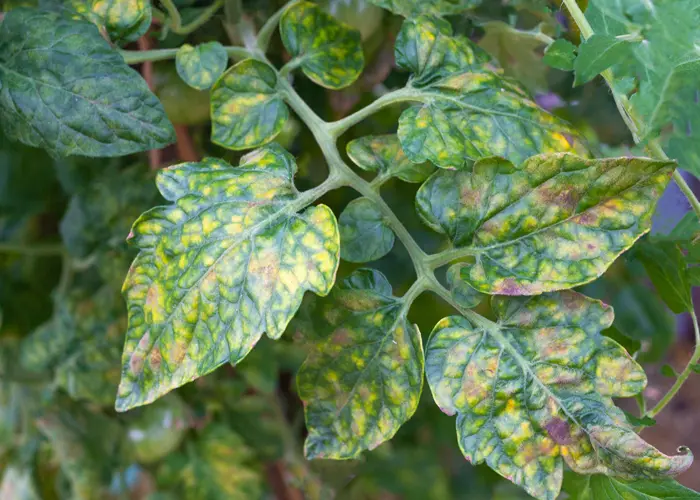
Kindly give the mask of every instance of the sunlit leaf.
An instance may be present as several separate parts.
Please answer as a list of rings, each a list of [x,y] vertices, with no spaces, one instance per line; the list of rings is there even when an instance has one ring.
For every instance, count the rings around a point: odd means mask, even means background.
[[[578,54],[574,62],[575,80],[573,85],[580,85],[586,83],[605,70],[617,62],[625,58],[630,57],[632,51],[632,47],[630,43],[612,36],[604,34],[595,34],[584,41],[578,48]]]
[[[426,348],[426,375],[436,403],[446,414],[457,414],[457,433],[460,449],[472,464],[485,462],[498,473],[519,485],[536,498],[553,500],[559,493],[564,462],[574,471],[585,474],[604,473],[626,478],[658,478],[683,472],[692,464],[693,456],[688,452],[672,457],[664,455],[636,435],[621,411],[613,405],[612,398],[634,396],[646,386],[645,372],[618,344],[598,332],[612,324],[613,314],[611,307],[571,291],[526,298],[495,297],[491,301],[498,323],[485,322],[475,323],[461,316],[446,317],[436,325]]]
[[[565,477],[564,490],[568,493],[570,500],[597,500],[601,499],[612,500],[695,500],[700,499],[700,495],[694,491],[681,485],[677,481],[670,479],[652,481],[648,480],[625,481],[599,474],[588,476],[581,476],[568,473]]]
[[[305,75],[319,85],[333,89],[338,89],[346,87],[355,81],[363,70],[364,62],[360,33],[332,17],[312,2],[299,2],[286,10],[280,21],[280,30],[284,46],[298,62]]]
[[[0,29],[0,113],[4,130],[9,137],[27,144],[44,148],[57,155],[116,156],[163,147],[175,140],[174,131],[160,103],[137,72],[127,66],[120,55],[103,39],[96,27],[86,21],[68,19],[52,12],[18,8],[7,13]]]
[[[523,90],[511,81],[504,78],[491,66],[483,53],[465,37],[452,36],[451,25],[442,19],[421,16],[405,21],[396,41],[395,55],[397,64],[413,73],[408,85],[414,92],[411,97],[422,104],[410,107],[400,116],[398,134],[404,152],[414,162],[430,161],[442,168],[464,168],[478,158],[494,155],[503,156],[514,162],[524,161],[527,157],[540,153],[568,151],[581,148],[574,138],[574,134],[567,124],[538,107]]]
[[[435,171],[435,167],[428,162],[420,163],[414,163],[408,159],[401,148],[398,138],[394,133],[386,135],[368,136],[350,141],[347,146],[347,154],[353,162],[364,170],[377,173],[380,178],[396,177],[406,182],[413,183],[421,183]]]
[[[265,63],[256,60],[248,59],[233,66],[214,84],[211,93],[212,142],[234,150],[253,148],[267,143],[280,133],[288,117],[289,111],[283,100],[276,90],[277,78],[275,71]]]
[[[440,15],[454,15],[473,8],[481,4],[483,0],[370,0],[372,3],[405,17],[413,17],[421,14]]]
[[[214,41],[195,46],[185,44],[180,47],[176,55],[176,63],[177,71],[180,76],[188,85],[199,90],[209,89],[225,70],[228,62],[228,55],[224,47],[218,42]]]
[[[313,195],[298,192],[293,183],[296,166],[293,156],[274,144],[244,156],[236,169],[221,160],[206,159],[199,163],[185,163],[160,171],[157,181],[159,190],[172,204],[154,208],[141,216],[132,229],[131,240],[140,250],[123,286],[129,312],[129,323],[123,357],[122,376],[116,406],[120,411],[151,402],[160,396],[215,369],[226,362],[236,363],[245,357],[265,331],[270,338],[279,338],[298,308],[306,290],[325,296],[333,285],[339,257],[339,238],[336,218],[328,207],[320,205],[304,209],[314,200]]]
[[[492,294],[527,295],[568,288],[589,282],[602,274],[614,260],[650,228],[652,214],[658,198],[664,190],[673,171],[674,162],[635,158],[588,160],[565,153],[534,156],[518,166],[499,158],[488,158],[475,163],[472,172],[442,170],[433,175],[419,190],[416,200],[419,214],[430,227],[447,235],[456,246],[475,256],[475,264],[462,270],[462,278],[479,291]]]
[[[332,312],[325,319],[329,337],[311,352],[298,374],[299,395],[304,402],[308,435],[305,445],[305,455],[309,458],[326,458],[345,459],[357,457],[362,451],[373,449],[392,437],[397,431],[415,412],[422,388],[423,370],[423,353],[421,339],[417,327],[409,322],[406,316],[410,305],[391,294],[391,286],[383,275],[376,270],[360,269],[337,286],[330,297]]]
[[[339,226],[341,241],[341,258],[351,262],[367,262],[379,259],[388,253],[394,245],[395,236],[380,210],[372,200],[363,197],[351,201],[342,212],[339,218]]]

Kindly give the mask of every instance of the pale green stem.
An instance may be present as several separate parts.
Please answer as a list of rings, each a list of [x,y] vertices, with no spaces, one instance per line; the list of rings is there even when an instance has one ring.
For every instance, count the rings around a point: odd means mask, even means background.
[[[177,8],[174,4],[172,0],[160,0],[167,13],[168,19],[168,28],[176,34],[185,35],[190,34],[208,21],[223,5],[224,0],[215,0],[211,5],[201,12],[199,16],[183,27],[181,16]]]
[[[273,34],[282,16],[287,9],[299,1],[300,0],[292,0],[287,3],[267,20],[258,33],[257,38],[257,48],[264,54],[267,50]]]
[[[613,83],[614,77],[611,70],[607,69],[601,73],[608,85],[611,91],[621,115],[631,132],[635,141],[639,144],[639,132],[640,127],[631,110],[629,102],[625,96],[620,96],[615,90]],[[593,29],[575,0],[563,0],[572,17],[579,28],[582,36],[586,39],[590,38],[594,33]],[[676,169],[673,174],[673,179],[690,203],[696,215],[700,218],[700,202],[692,191],[679,172]],[[649,141],[646,147],[650,154],[658,159],[669,159],[656,138]]]
[[[158,61],[172,59],[176,57],[178,49],[156,49],[154,50],[140,51],[120,50],[119,52],[122,56],[125,62],[130,65],[142,63],[148,61]],[[243,47],[233,46],[226,46],[225,49],[230,57],[235,60],[240,60],[252,57],[252,54]]]
[[[281,78],[286,78],[288,74],[289,74],[302,65],[304,61],[303,57],[295,57],[288,62],[279,70],[279,74]]]

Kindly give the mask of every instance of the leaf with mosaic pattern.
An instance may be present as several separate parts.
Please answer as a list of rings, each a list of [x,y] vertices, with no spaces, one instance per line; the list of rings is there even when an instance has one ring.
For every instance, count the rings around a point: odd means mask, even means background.
[[[306,208],[318,195],[312,192],[299,193],[292,182],[297,168],[294,158],[276,143],[245,155],[236,169],[221,160],[208,158],[198,163],[184,163],[160,171],[157,180],[159,190],[172,204],[155,208],[143,214],[134,224],[129,240],[141,250],[130,270],[123,287],[128,309],[128,327],[122,362],[122,375],[116,406],[121,411],[151,402],[171,390],[208,373],[226,362],[236,363],[246,356],[265,331],[270,338],[279,338],[298,309],[305,290],[326,295],[334,283],[339,257],[339,235],[335,216],[325,204]]]
[[[418,191],[416,201],[418,212],[428,226],[448,236],[455,246],[474,256],[475,261],[471,267],[462,270],[462,278],[478,291],[491,294],[528,295],[574,287],[593,280],[602,274],[616,258],[649,230],[657,199],[663,192],[674,170],[675,162],[636,158],[620,158],[589,160],[567,153],[533,156],[518,167],[502,158],[485,158],[474,165],[473,172],[439,170]]]
[[[280,20],[280,33],[285,47],[300,66],[305,75],[317,84],[330,89],[341,89],[351,84],[358,78],[364,66],[364,58],[360,33],[325,12],[315,4],[308,2],[299,2],[287,9]]]
[[[395,50],[396,61],[399,66],[413,73],[407,87],[413,90],[412,99],[421,102],[404,111],[399,120],[398,135],[404,152],[412,161],[420,163],[428,160],[441,168],[465,168],[478,158],[495,155],[517,162],[539,153],[569,151],[584,151],[568,124],[538,107],[526,92],[511,80],[504,78],[481,50],[464,37],[453,36],[450,24],[442,19],[424,16],[405,21],[397,38]]]
[[[209,89],[225,70],[228,62],[228,55],[225,48],[218,42],[214,41],[194,46],[187,44],[182,45],[178,50],[176,56],[176,68],[179,75],[187,84],[196,89],[203,90]]]
[[[332,311],[324,319],[323,329],[330,332],[328,338],[313,348],[298,374],[297,380],[299,395],[304,403],[307,428],[309,433],[305,443],[306,458],[348,459],[357,457],[365,450],[372,450],[392,437],[416,410],[422,388],[424,359],[420,334],[416,326],[411,324],[406,317],[410,304],[392,295],[390,284],[380,272],[369,269],[359,269],[335,288],[328,300]]]
[[[392,249],[395,239],[394,233],[374,201],[367,198],[361,197],[350,202],[342,212],[338,220],[341,242],[341,258],[347,261],[361,263],[376,260],[386,255]]]
[[[75,12],[89,20],[99,27],[104,27],[112,41],[121,45],[135,41],[145,33],[151,25],[152,15],[151,1],[147,0],[69,0],[65,2],[58,2],[51,0],[51,3],[55,2],[63,9]]]
[[[414,17],[421,14],[438,15],[454,15],[479,6],[483,0],[369,0],[374,4],[405,17]]]
[[[254,148],[268,143],[281,132],[289,115],[288,108],[276,90],[277,78],[276,71],[264,62],[249,59],[236,64],[223,74],[214,85],[211,92],[212,141],[221,146],[235,150]]]
[[[175,141],[175,134],[161,104],[138,73],[125,64],[121,55],[104,40],[96,27],[86,21],[69,19],[54,12],[20,8],[7,13],[0,27],[0,120],[8,137],[36,147],[41,147],[56,155],[117,156],[163,147]]]
[[[424,181],[435,171],[435,167],[428,162],[420,163],[415,163],[408,159],[401,148],[400,143],[395,133],[386,135],[366,136],[349,142],[347,146],[347,154],[354,163],[364,170],[377,173],[380,178],[384,179],[394,177],[409,183],[419,183]]]
[[[671,457],[664,455],[635,434],[621,410],[614,406],[612,397],[630,397],[642,391],[646,384],[645,372],[620,345],[599,333],[613,323],[613,311],[608,305],[571,291],[521,298],[493,297],[492,307],[497,317],[497,324],[484,320],[477,323],[460,316],[445,317],[436,326],[426,346],[426,375],[436,403],[447,415],[457,414],[457,434],[460,447],[467,460],[475,464],[484,462],[497,472],[539,499],[554,500],[560,491],[564,461],[572,470],[582,474],[602,473],[628,479],[645,478],[656,479],[681,473],[693,464],[692,454],[686,453]]]

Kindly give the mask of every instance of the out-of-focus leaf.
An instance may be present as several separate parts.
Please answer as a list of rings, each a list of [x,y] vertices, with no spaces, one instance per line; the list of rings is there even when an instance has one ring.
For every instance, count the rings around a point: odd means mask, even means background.
[[[280,21],[280,33],[285,47],[298,62],[305,75],[319,85],[333,89],[343,88],[353,83],[361,73],[364,66],[364,57],[359,32],[340,22],[310,2],[303,1],[293,5],[284,12]]]
[[[380,8],[370,2],[363,0],[330,0],[321,4],[327,12],[337,19],[360,32],[362,41],[367,42],[376,32],[382,28],[382,22],[385,12]]]
[[[0,483],[0,498],[10,500],[40,500],[41,498],[37,492],[34,484],[30,470],[11,465],[4,469]]]
[[[274,394],[278,387],[278,380],[280,368],[278,359],[278,355],[275,349],[276,345],[272,340],[262,337],[256,347],[243,361],[236,366],[237,370],[249,385],[258,391],[264,394]]]
[[[564,460],[572,470],[585,474],[602,473],[628,478],[659,478],[684,472],[692,463],[692,453],[671,457],[664,455],[636,435],[621,411],[613,405],[612,397],[628,397],[639,393],[647,383],[644,371],[619,345],[598,333],[613,322],[612,308],[577,293],[567,291],[524,298],[493,297],[491,304],[499,321],[475,323],[460,316],[446,317],[436,325],[426,348],[426,375],[436,403],[447,414],[457,414],[457,434],[461,450],[471,463],[485,462],[498,473],[519,485],[536,498],[553,500],[559,494]]]
[[[650,228],[651,218],[658,198],[664,190],[673,171],[674,162],[635,158],[588,160],[567,153],[534,156],[518,167],[501,158],[488,158],[475,163],[473,172],[440,170],[418,190],[416,201],[419,213],[429,227],[448,235],[455,246],[476,257],[475,264],[462,270],[462,278],[478,291],[491,294],[528,295],[569,288],[589,282],[601,275],[614,260]]]
[[[657,242],[643,241],[635,247],[635,256],[642,262],[658,293],[671,310],[677,314],[688,311],[693,309],[690,286],[684,257],[678,246],[670,242]]]
[[[225,70],[228,62],[228,55],[224,47],[218,42],[214,41],[195,46],[187,44],[182,45],[178,50],[176,56],[176,65],[177,71],[180,76],[187,84],[196,89],[203,90],[210,88]]]
[[[578,49],[578,54],[574,62],[574,66],[575,76],[574,85],[581,85],[591,80],[596,76],[614,64],[631,56],[632,46],[628,41],[622,40],[610,35],[596,33],[581,44]]]
[[[689,500],[700,499],[700,494],[683,486],[673,479],[655,480],[647,480],[625,481],[599,474],[583,476],[572,473],[565,474],[564,489],[568,494],[571,500],[597,500],[601,499],[612,500]]]
[[[347,154],[353,162],[364,170],[377,173],[380,178],[396,177],[406,182],[413,183],[419,183],[424,181],[435,171],[435,167],[428,162],[420,163],[414,163],[408,159],[401,148],[398,138],[394,133],[385,135],[368,136],[350,141],[347,146]]]
[[[171,394],[154,403],[139,410],[135,417],[130,419],[126,434],[132,446],[136,460],[143,464],[152,464],[165,457],[176,449],[184,437],[188,424],[188,411],[186,406],[176,394]]]
[[[547,67],[543,61],[541,50],[545,43],[539,36],[541,33],[539,27],[532,31],[526,31],[517,29],[508,24],[501,21],[489,21],[484,24],[485,35],[479,42],[480,46],[499,62],[500,66],[504,68],[507,75],[513,77],[522,83],[532,92],[547,89],[546,77],[547,73]]]
[[[454,15],[479,6],[483,0],[370,0],[372,3],[405,17],[414,17],[421,14],[425,14],[438,16],[443,15]]]
[[[124,292],[129,312],[129,323],[122,361],[122,376],[116,406],[120,411],[151,402],[171,390],[208,373],[227,362],[236,363],[245,357],[265,331],[270,338],[279,338],[299,307],[304,292],[309,290],[321,295],[327,294],[333,285],[339,258],[339,235],[335,216],[324,204],[302,210],[314,200],[313,195],[298,192],[293,183],[297,163],[290,154],[276,144],[255,151],[242,158],[240,166],[234,168],[220,160],[206,159],[199,163],[185,163],[160,171],[156,182],[160,191],[172,204],[154,208],[142,215],[133,226],[131,240],[140,251],[125,281]]]
[[[537,153],[569,151],[582,148],[574,138],[575,134],[567,124],[538,107],[521,88],[489,68],[485,55],[466,38],[453,36],[450,23],[438,18],[422,16],[405,21],[396,41],[395,54],[397,64],[413,73],[408,85],[414,99],[422,102],[403,111],[399,121],[398,135],[405,154],[415,163],[427,160],[442,168],[464,168],[480,157],[498,155],[518,163]]]
[[[233,66],[221,76],[212,89],[211,96],[212,142],[234,150],[253,148],[267,143],[280,133],[288,117],[289,111],[281,96],[276,92],[277,78],[275,71],[268,65],[260,61],[248,59]]]
[[[448,288],[451,291],[453,299],[462,307],[469,309],[476,307],[484,299],[485,295],[479,292],[472,287],[461,278],[462,270],[470,265],[464,263],[456,263],[447,270],[446,276]]]
[[[391,286],[382,274],[375,270],[359,269],[334,289],[329,301],[332,305],[332,316],[327,319],[326,330],[331,332],[327,340],[312,350],[298,374],[299,395],[304,402],[308,436],[305,443],[305,455],[309,458],[324,458],[347,459],[357,457],[363,450],[371,450],[392,437],[416,410],[422,388],[423,372],[423,353],[420,335],[415,325],[411,325],[406,316],[410,304],[391,295]]]
[[[161,102],[169,119],[175,124],[194,125],[204,124],[210,122],[210,93],[206,91],[200,91],[186,84],[178,74],[175,65],[170,61],[155,62],[153,80],[155,93]]]
[[[350,202],[339,216],[339,227],[341,242],[341,258],[347,261],[361,263],[376,260],[389,253],[394,244],[395,236],[393,231],[385,220],[384,216],[374,202],[367,198],[361,197]]]
[[[96,27],[85,21],[68,19],[53,12],[20,8],[9,12],[0,27],[0,113],[4,130],[9,137],[33,146],[42,147],[57,155],[116,156],[162,147],[174,141],[175,134],[162,106],[139,75],[125,64],[122,58],[102,37]]]
[[[554,68],[566,71],[570,71],[574,69],[574,65],[576,46],[564,39],[557,39],[552,44],[547,47],[543,60],[546,64]]]
[[[647,5],[629,1],[611,2],[607,0],[591,0],[586,15],[596,33],[612,36],[636,34],[645,41],[632,49],[632,56],[623,59],[612,68],[616,78],[633,77],[638,80],[630,99],[632,110],[641,123],[639,134],[642,141],[661,138],[670,157],[678,160],[680,167],[700,176],[700,113],[696,112],[698,102],[697,93],[697,81],[700,74],[700,57],[697,50],[700,21],[700,4],[694,0],[659,0]]]

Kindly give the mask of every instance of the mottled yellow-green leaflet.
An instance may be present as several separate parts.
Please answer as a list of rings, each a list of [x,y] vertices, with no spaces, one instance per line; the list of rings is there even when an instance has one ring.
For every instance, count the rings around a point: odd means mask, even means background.
[[[377,173],[381,178],[396,177],[408,183],[421,183],[435,171],[435,167],[428,162],[420,163],[415,163],[408,159],[401,148],[398,138],[394,133],[385,135],[367,136],[350,141],[347,146],[347,153],[352,161],[364,170]]]
[[[479,291],[490,294],[529,295],[569,288],[589,282],[602,274],[616,258],[649,230],[657,200],[666,187],[675,166],[673,162],[638,158],[620,158],[588,160],[567,153],[533,156],[518,167],[501,158],[487,158],[475,163],[472,172],[439,170],[420,188],[416,198],[418,212],[430,227],[447,235],[455,246],[475,255],[474,265],[461,271],[462,278]]]
[[[666,456],[637,436],[621,410],[614,406],[612,397],[629,397],[641,392],[647,383],[644,371],[619,344],[599,333],[613,323],[613,310],[608,306],[570,290],[533,297],[514,298],[493,297],[492,307],[498,319],[497,324],[475,324],[460,316],[445,317],[436,326],[426,346],[426,375],[436,403],[447,415],[457,414],[457,437],[462,452],[469,461],[476,464],[484,462],[501,475],[517,484],[538,499],[554,500],[560,492],[563,462],[576,472],[584,474],[602,473],[623,478],[658,478],[681,473],[692,465],[693,455]]]
[[[360,33],[325,12],[312,2],[299,2],[286,10],[280,21],[280,33],[285,47],[298,62],[305,75],[316,83],[326,88],[337,89],[346,87],[354,82],[362,72],[364,60]]]
[[[421,14],[440,15],[454,15],[473,8],[481,4],[483,0],[369,0],[374,4],[405,17],[413,17]]]
[[[461,278],[461,273],[464,268],[470,265],[463,262],[458,262],[448,268],[446,275],[447,286],[451,293],[452,297],[459,306],[467,309],[471,309],[479,305],[486,296],[473,288]]]
[[[339,216],[339,226],[341,241],[341,258],[347,261],[361,263],[376,260],[386,255],[392,249],[395,239],[394,232],[385,220],[383,215],[373,200],[363,197],[351,201]]]
[[[518,163],[537,153],[583,150],[569,125],[538,107],[528,94],[512,81],[502,77],[484,52],[465,38],[453,36],[450,24],[439,18],[420,16],[405,21],[396,41],[395,54],[397,65],[414,73],[407,86],[415,91],[413,99],[422,102],[403,111],[399,121],[398,135],[404,152],[412,161],[420,163],[428,160],[442,168],[464,168],[480,157],[498,155]]]
[[[281,132],[288,117],[288,108],[276,90],[277,78],[275,70],[266,64],[256,60],[249,59],[236,64],[224,73],[214,85],[211,92],[212,141],[224,147],[236,150],[253,148],[266,144]]]
[[[155,208],[143,214],[134,224],[130,239],[141,251],[132,265],[123,287],[128,309],[128,327],[116,408],[121,411],[151,402],[160,396],[215,369],[226,362],[237,363],[250,351],[264,332],[271,338],[279,338],[298,308],[305,290],[325,296],[333,285],[339,258],[339,237],[336,219],[331,210],[322,204],[302,210],[314,201],[313,195],[298,192],[292,181],[297,168],[294,158],[276,143],[245,155],[236,169],[223,161],[209,158],[197,163],[185,163],[160,171],[157,180],[159,190],[172,204]]]
[[[416,410],[422,388],[424,359],[420,334],[416,326],[411,324],[406,317],[410,305],[392,295],[391,286],[385,277],[377,271],[369,269],[359,269],[335,288],[329,299],[329,312],[322,320],[324,329],[329,333],[327,339],[312,350],[299,372],[297,380],[300,397],[304,403],[307,428],[309,433],[304,446],[306,458],[350,459],[359,456],[362,451],[373,449],[392,437]]]
[[[214,41],[194,46],[187,44],[182,45],[178,50],[176,56],[176,68],[179,75],[188,85],[199,90],[205,90],[211,87],[224,71],[228,61],[228,55],[225,48],[218,42]]]
[[[61,7],[71,9],[88,19],[99,27],[104,27],[113,42],[121,44],[135,41],[147,31],[151,23],[152,12],[150,0],[70,0]]]
[[[176,472],[179,481],[184,489],[184,498],[191,500],[257,500],[263,498],[261,473],[250,465],[254,456],[240,436],[222,425],[209,425],[198,439],[192,451],[187,458],[185,467]]]

